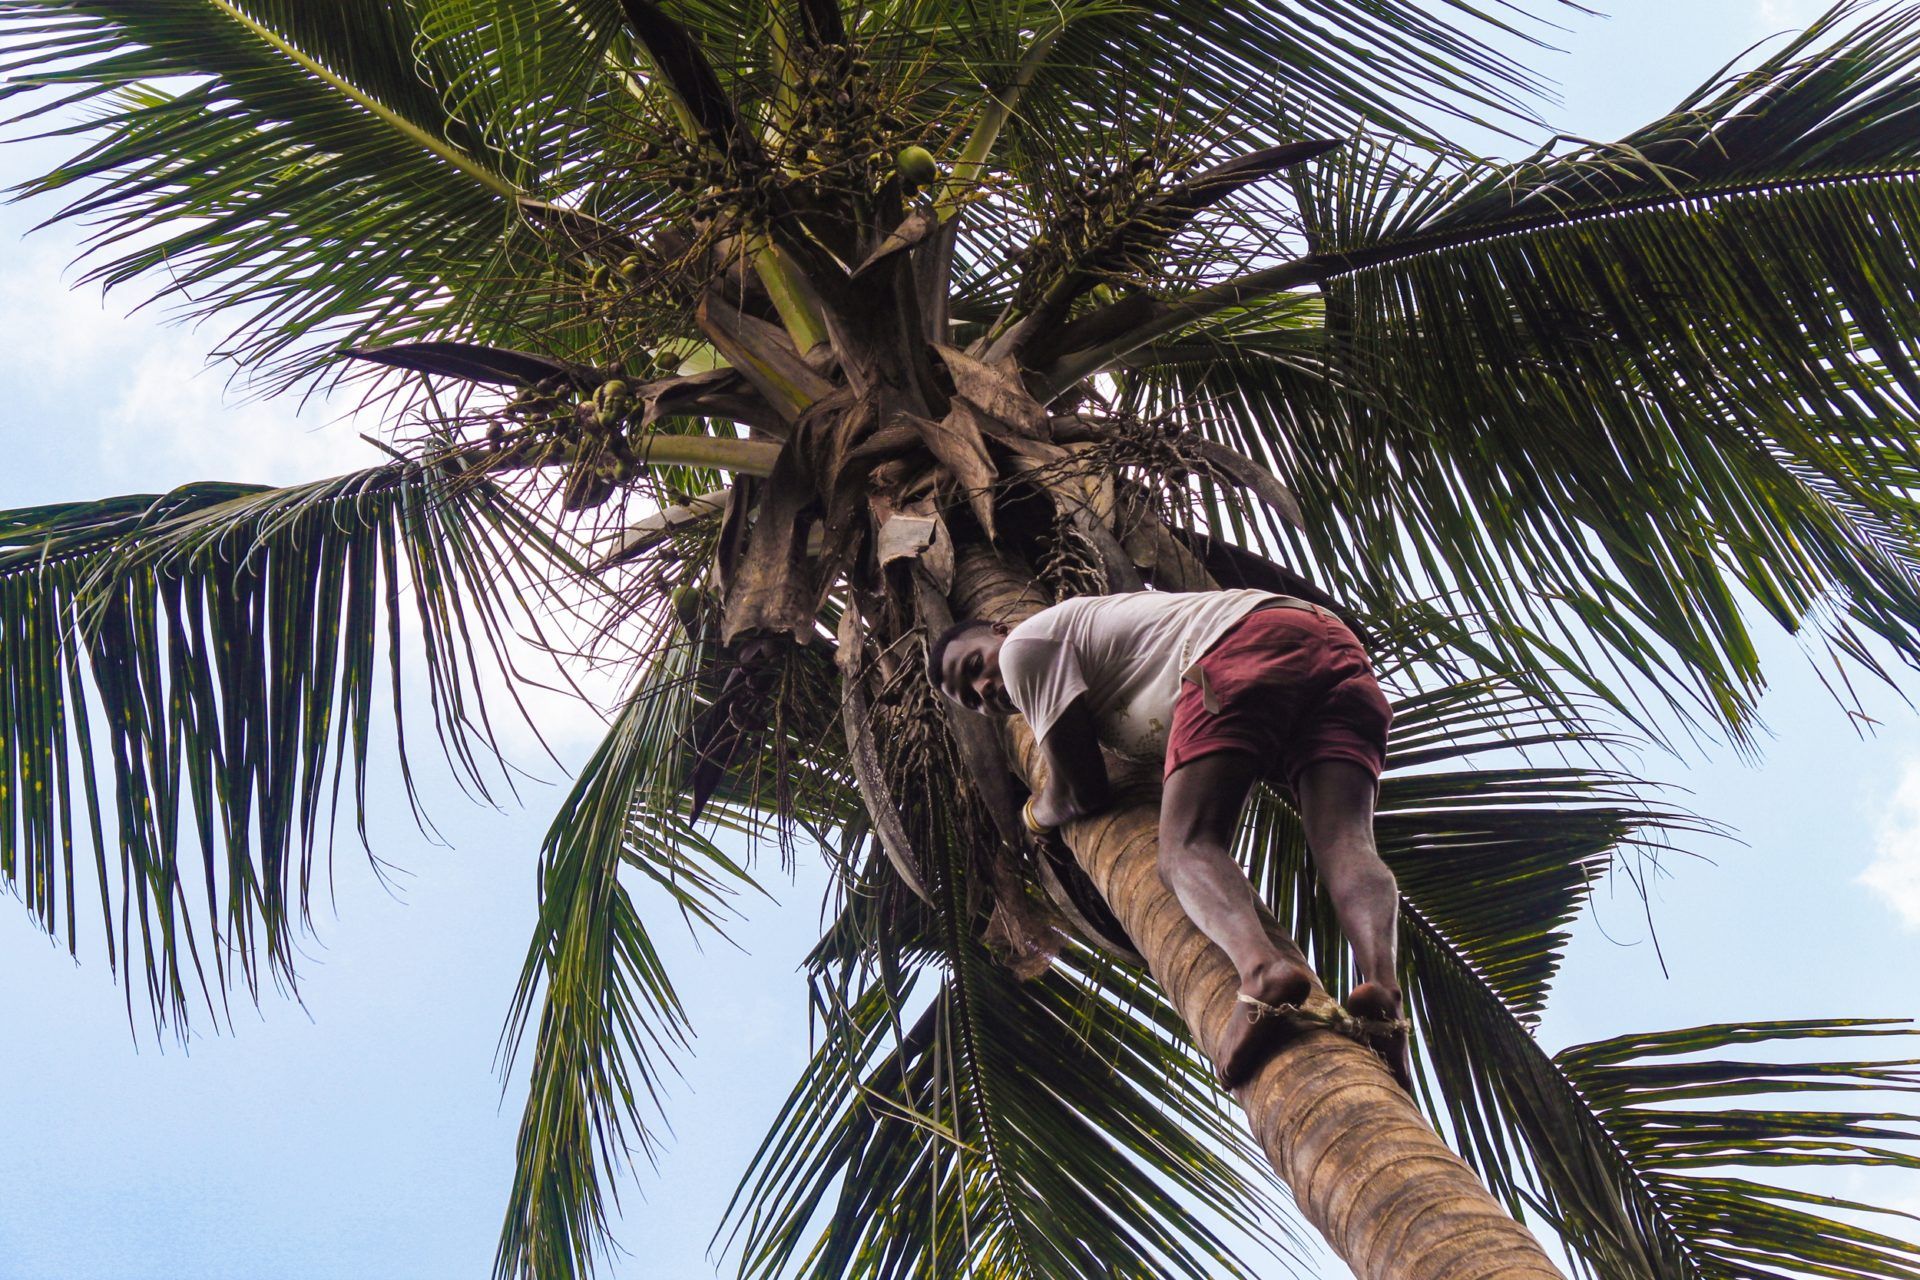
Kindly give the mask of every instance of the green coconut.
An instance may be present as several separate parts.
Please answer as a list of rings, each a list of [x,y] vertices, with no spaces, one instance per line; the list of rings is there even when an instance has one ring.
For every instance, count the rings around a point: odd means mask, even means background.
[[[674,587],[670,594],[671,605],[677,618],[685,629],[691,632],[697,628],[705,610],[706,598],[702,590],[689,584]]]
[[[939,177],[939,168],[932,153],[925,148],[917,145],[910,145],[900,150],[896,158],[896,171],[904,183],[911,187],[926,186]]]

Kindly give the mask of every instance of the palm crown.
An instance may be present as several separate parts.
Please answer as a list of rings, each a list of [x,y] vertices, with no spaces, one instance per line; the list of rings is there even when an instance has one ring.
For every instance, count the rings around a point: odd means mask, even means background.
[[[1472,766],[1487,751],[1532,746],[1604,762],[1593,707],[1652,732],[1691,721],[1746,738],[1762,682],[1746,602],[1869,674],[1920,657],[1919,378],[1920,28],[1910,7],[1848,5],[1614,145],[1555,144],[1516,164],[1476,161],[1443,141],[1456,120],[1526,130],[1536,82],[1489,41],[1515,38],[1468,4],[732,4],[628,0],[150,1],[22,0],[0,23],[15,115],[86,140],[28,192],[68,192],[105,283],[153,277],[186,314],[217,314],[256,387],[272,393],[370,372],[394,423],[391,464],[290,490],[232,484],[0,513],[0,868],[44,927],[77,943],[79,911],[103,911],[110,955],[169,1024],[234,987],[288,980],[316,857],[342,803],[355,813],[379,700],[401,701],[402,628],[420,637],[432,724],[467,781],[497,785],[485,682],[546,625],[572,629],[628,664],[632,686],[546,837],[539,918],[506,1036],[532,1046],[531,1086],[498,1266],[502,1274],[571,1275],[606,1243],[608,1179],[653,1138],[658,1080],[689,1034],[633,886],[708,924],[749,874],[714,829],[816,841],[845,889],[809,968],[824,1035],[728,1210],[747,1275],[1248,1275],[1252,1267],[1196,1207],[1284,1236],[1261,1154],[1218,1109],[1186,1023],[1080,862],[1009,839],[1007,745],[948,716],[925,683],[920,645],[956,608],[1134,587],[1321,586],[1354,608],[1401,699],[1378,830],[1407,899],[1402,925],[1429,1112],[1501,1201],[1551,1227],[1603,1276],[1920,1275],[1911,1243],[1827,1216],[1844,1205],[1767,1182],[1775,1165],[1909,1163],[1901,1117],[1747,1101],[1779,1093],[1911,1088],[1906,1063],[1743,1061],[1740,1045],[1897,1034],[1897,1027],[1837,1020],[1636,1034],[1547,1056],[1530,1036],[1588,887],[1638,849],[1699,828],[1601,764]],[[1333,983],[1347,962],[1284,802],[1260,797],[1244,850],[1267,901]]]

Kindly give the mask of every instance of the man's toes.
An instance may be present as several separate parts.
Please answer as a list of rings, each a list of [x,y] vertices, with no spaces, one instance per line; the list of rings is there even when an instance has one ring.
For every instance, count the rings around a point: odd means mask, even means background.
[[[1381,984],[1368,982],[1355,987],[1343,1003],[1349,1013],[1359,1018],[1381,1023],[1396,1022],[1401,1019],[1401,1001],[1397,993]],[[1403,1089],[1411,1096],[1413,1089],[1408,1052],[1408,1036],[1403,1026],[1389,1031],[1374,1031],[1365,1036],[1365,1044],[1377,1054]]]
[[[1289,1005],[1298,1007],[1304,1004],[1311,994],[1313,978],[1309,971],[1298,965],[1280,965],[1259,974],[1241,985],[1241,993],[1265,1004],[1276,1007]]]
[[[1387,1020],[1400,1018],[1401,1003],[1399,994],[1379,983],[1365,982],[1353,988],[1343,1003],[1348,1011],[1358,1017]]]

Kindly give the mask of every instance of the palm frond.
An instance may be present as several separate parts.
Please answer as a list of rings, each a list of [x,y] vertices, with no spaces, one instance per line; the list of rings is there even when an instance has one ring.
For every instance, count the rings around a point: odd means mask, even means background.
[[[175,0],[132,7],[93,0],[28,0],[0,21],[12,53],[0,57],[0,75],[19,121],[52,120],[54,132],[93,141],[20,194],[72,193],[59,217],[91,224],[92,277],[114,286],[150,274],[186,316],[220,315],[233,331],[229,354],[271,391],[323,374],[336,346],[456,336],[512,343],[534,332],[556,350],[595,336],[577,326],[591,302],[584,281],[554,282],[546,245],[518,216],[527,198],[635,244],[664,229],[661,176],[644,158],[675,132],[663,85],[613,0],[432,0],[401,6],[374,0],[319,6],[276,0]],[[1027,184],[1044,172],[1028,161],[1105,116],[1137,116],[1123,127],[1142,145],[1174,122],[1260,146],[1365,120],[1396,135],[1430,137],[1421,115],[1521,118],[1541,85],[1495,46],[1520,29],[1464,0],[1450,0],[1439,10],[1399,0],[1357,10],[1315,0],[1306,24],[1292,5],[961,5],[912,0],[862,10],[847,38],[892,66],[912,104],[912,133],[957,131],[986,111],[1035,32],[1060,27],[1063,36],[1010,126],[1003,165]],[[783,50],[788,19],[760,6],[687,2],[660,9],[699,49],[743,119],[742,135],[774,125],[791,96]]]
[[[1615,1149],[1628,1155],[1654,1209],[1683,1247],[1687,1274],[1722,1280],[1758,1280],[1762,1277],[1855,1275],[1907,1279],[1920,1274],[1920,1250],[1907,1213],[1737,1176],[1741,1170],[1919,1167],[1920,1115],[1857,1110],[1823,1111],[1784,1100],[1811,1094],[1869,1099],[1876,1106],[1889,1094],[1920,1092],[1920,1061],[1756,1061],[1716,1056],[1730,1049],[1835,1040],[1851,1044],[1886,1036],[1911,1037],[1907,1021],[1830,1019],[1718,1025],[1624,1036],[1562,1050],[1552,1061],[1573,1091],[1590,1105]],[[1891,1235],[1831,1216],[1835,1212],[1889,1221]],[[1738,1106],[1751,1100],[1768,1104],[1761,1110]]]
[[[1849,26],[1846,4],[1758,67],[1696,93],[1669,116],[1613,145],[1446,176],[1374,153],[1320,166],[1302,192],[1328,316],[1319,395],[1291,417],[1295,455],[1339,460],[1322,475],[1287,474],[1326,524],[1313,549],[1345,579],[1388,580],[1400,595],[1442,592],[1507,645],[1511,662],[1541,668],[1565,658],[1603,690],[1614,667],[1654,687],[1686,713],[1748,737],[1763,678],[1741,602],[1749,598],[1785,628],[1824,631],[1831,648],[1877,671],[1863,641],[1872,635],[1908,664],[1920,662],[1920,520],[1910,497],[1920,437],[1920,376],[1912,335],[1920,331],[1920,135],[1904,124],[1920,104],[1920,40],[1910,6]],[[1239,389],[1266,404],[1302,383],[1298,366]],[[1264,406],[1238,425],[1262,435],[1279,410]]]
[[[0,32],[17,52],[0,56],[0,80],[27,119],[60,104],[55,133],[96,138],[74,158],[18,189],[16,194],[74,193],[60,216],[90,225],[91,277],[111,286],[148,274],[165,275],[159,291],[190,317],[218,313],[232,326],[232,358],[261,368],[269,390],[317,373],[338,345],[445,331],[464,322],[503,268],[499,250],[514,217],[513,197],[531,189],[535,176],[459,113],[453,68],[415,28],[409,7],[368,0],[318,6],[274,0],[181,0],[133,6],[77,0],[36,0],[9,7]]]
[[[395,726],[403,731],[402,625],[417,625],[434,724],[461,776],[484,795],[494,736],[479,688],[483,671],[510,666],[508,623],[520,614],[515,585],[537,575],[545,536],[486,482],[433,466],[401,463],[289,489],[201,483],[166,494],[0,512],[0,876],[19,890],[41,925],[79,951],[84,872],[76,870],[76,849],[91,843],[105,950],[132,989],[141,970],[155,1019],[183,1030],[196,984],[216,1015],[235,976],[257,997],[262,976],[292,984],[295,929],[305,918],[313,873],[349,775],[356,823],[363,810],[379,685],[390,682]],[[411,793],[403,736],[400,768]]]
[[[1272,1216],[1272,1187],[1244,1131],[1220,1108],[1210,1077],[1149,979],[1076,952],[1036,981],[1021,983],[978,952],[976,1005],[963,1009],[961,988],[948,979],[926,998],[932,949],[888,978],[848,993],[817,976],[815,1004],[828,1033],[739,1186],[729,1216],[743,1240],[743,1276],[903,1277],[933,1273],[1042,1277],[1259,1275],[1261,1267],[1218,1231],[1221,1220],[1241,1224],[1264,1249],[1286,1251],[1288,1227]]]
[[[1751,1024],[1629,1036],[1550,1057],[1533,1035],[1568,938],[1565,930],[1603,874],[1640,874],[1621,855],[1706,828],[1696,818],[1647,804],[1630,780],[1581,766],[1439,769],[1484,751],[1520,747],[1579,755],[1592,748],[1530,698],[1491,682],[1471,682],[1399,701],[1390,773],[1383,782],[1376,836],[1402,890],[1402,982],[1416,1023],[1431,1115],[1516,1214],[1534,1211],[1559,1234],[1574,1260],[1595,1276],[1732,1280],[1841,1274],[1902,1280],[1915,1274],[1913,1245],[1821,1214],[1861,1208],[1764,1180],[1732,1176],[1739,1171],[1918,1163],[1914,1115],[1826,1112],[1780,1105],[1753,1112],[1738,1105],[1751,1097],[1828,1090],[1885,1095],[1917,1087],[1911,1063],[1705,1063],[1670,1059],[1738,1044],[1891,1033],[1886,1024],[1849,1022]],[[1267,796],[1254,807],[1247,843],[1258,884],[1336,990],[1352,979],[1337,925],[1311,874],[1297,818]]]
[[[539,1008],[528,1100],[517,1143],[515,1176],[494,1270],[500,1278],[589,1275],[610,1244],[607,1195],[636,1148],[651,1160],[664,1073],[689,1042],[691,1026],[622,872],[636,877],[694,927],[721,929],[733,893],[757,887],[746,869],[688,823],[679,788],[684,741],[692,716],[698,649],[682,644],[669,649],[646,670],[549,828],[540,864],[540,915],[502,1037],[505,1075]]]
[[[1919,1165],[1920,1114],[1873,1110],[1822,1110],[1792,1101],[1811,1093],[1847,1093],[1878,1109],[1890,1095],[1920,1088],[1912,1061],[1738,1061],[1682,1059],[1680,1055],[1809,1038],[1909,1034],[1898,1024],[1853,1020],[1735,1024],[1631,1035],[1549,1056],[1483,981],[1450,955],[1438,933],[1409,945],[1409,960],[1421,969],[1420,1018],[1430,1028],[1450,1019],[1474,1025],[1473,1051],[1448,1068],[1434,1055],[1436,1074],[1443,1077],[1457,1137],[1474,1136],[1463,1149],[1517,1210],[1529,1204],[1559,1236],[1587,1274],[1602,1277],[1750,1280],[1841,1275],[1906,1280],[1920,1273],[1920,1255],[1908,1230],[1903,1238],[1860,1225],[1858,1218],[1895,1211],[1799,1190],[1789,1180],[1796,1171]]]
[[[632,67],[617,0],[415,0],[409,5],[423,46],[440,76],[444,113],[463,122],[522,173],[543,175],[546,187],[557,194],[567,191],[566,176],[592,164],[601,150],[618,145],[618,116],[606,102],[609,84]]]
[[[1468,119],[1505,127],[1530,121],[1546,86],[1495,44],[1541,44],[1549,13],[1579,10],[1579,5],[1510,6],[1505,18],[1468,2],[1426,6],[1394,0],[1361,8],[1334,3],[1240,4],[1205,2],[1091,6],[1067,11],[1065,29],[1016,127],[1018,143],[1045,153],[1074,145],[1070,135],[1043,136],[1059,120],[1093,116],[1095,126],[1131,128],[1137,137],[1152,137],[1159,124],[1108,106],[1118,97],[1134,105],[1166,103],[1174,136],[1233,132],[1256,147],[1365,125],[1403,137],[1432,141],[1436,125]],[[1042,6],[1023,25],[1037,30]]]

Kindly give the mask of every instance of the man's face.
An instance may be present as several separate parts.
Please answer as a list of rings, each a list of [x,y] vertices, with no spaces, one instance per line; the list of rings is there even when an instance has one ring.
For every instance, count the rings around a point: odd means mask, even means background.
[[[942,657],[940,684],[943,692],[966,708],[986,715],[1002,717],[1014,714],[1018,710],[1008,696],[1000,673],[999,654],[1006,632],[1000,628],[977,628],[958,637],[949,643]]]

